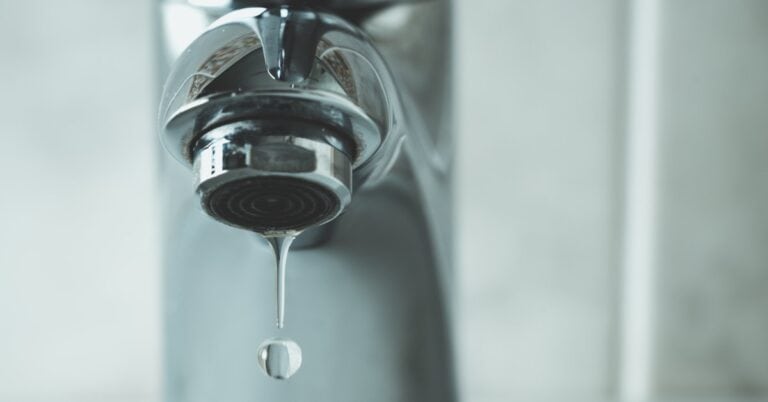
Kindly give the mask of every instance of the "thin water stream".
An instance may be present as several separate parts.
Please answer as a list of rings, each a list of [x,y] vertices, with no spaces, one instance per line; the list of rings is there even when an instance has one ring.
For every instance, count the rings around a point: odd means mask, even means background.
[[[284,235],[282,236],[269,236],[265,238],[271,246],[275,256],[276,266],[276,287],[277,325],[280,329],[284,327],[285,307],[285,299],[286,263],[290,246],[297,235]]]
[[[258,348],[258,362],[265,374],[272,378],[282,380],[287,379],[297,372],[302,362],[302,352],[298,344],[291,339],[275,337],[264,341]],[[285,235],[270,235],[264,237],[270,245],[275,256],[276,276],[276,297],[277,315],[276,324],[278,329],[283,329],[285,320],[286,263],[290,247],[297,235],[293,233]]]

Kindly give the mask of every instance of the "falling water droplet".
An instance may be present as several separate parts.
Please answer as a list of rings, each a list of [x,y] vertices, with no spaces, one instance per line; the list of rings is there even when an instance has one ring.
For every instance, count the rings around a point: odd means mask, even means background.
[[[280,338],[270,338],[262,343],[259,347],[258,352],[258,362],[265,374],[272,378],[281,380],[289,378],[298,371],[302,363],[302,353],[298,344],[290,339]]]
[[[272,247],[275,256],[277,269],[276,293],[277,301],[277,327],[282,329],[284,325],[285,305],[285,293],[286,271],[286,262],[290,246],[296,235],[287,235],[285,236],[270,236],[265,238]]]

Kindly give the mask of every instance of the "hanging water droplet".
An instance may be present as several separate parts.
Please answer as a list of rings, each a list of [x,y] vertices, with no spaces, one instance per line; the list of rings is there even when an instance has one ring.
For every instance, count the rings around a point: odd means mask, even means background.
[[[300,367],[302,362],[302,353],[298,344],[290,339],[280,338],[270,338],[262,343],[259,347],[258,352],[258,363],[263,370],[269,377],[282,380],[287,379],[297,372]]]

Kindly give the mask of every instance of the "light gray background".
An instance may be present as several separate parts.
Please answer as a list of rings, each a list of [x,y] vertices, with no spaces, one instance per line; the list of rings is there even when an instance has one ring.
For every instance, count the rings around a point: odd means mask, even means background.
[[[476,0],[456,2],[458,160],[457,165],[458,345],[463,393],[468,401],[603,399],[616,391],[618,359],[619,252],[625,104],[627,12],[625,3],[607,0]],[[29,0],[0,2],[0,253],[0,400],[150,401],[159,399],[159,286],[156,166],[159,149],[153,133],[154,97],[159,88],[154,73],[151,1],[82,0],[63,2]],[[660,92],[659,271],[653,376],[654,392],[660,395],[760,397],[768,390],[768,115],[768,3],[760,0],[674,0],[661,7]]]
[[[153,100],[152,15],[148,1],[6,1],[0,2],[0,132],[2,147],[0,162],[0,385],[0,401],[22,401],[28,399],[53,400],[104,401],[134,398],[141,401],[155,396],[159,387],[159,280],[155,174],[157,146],[152,133]]]

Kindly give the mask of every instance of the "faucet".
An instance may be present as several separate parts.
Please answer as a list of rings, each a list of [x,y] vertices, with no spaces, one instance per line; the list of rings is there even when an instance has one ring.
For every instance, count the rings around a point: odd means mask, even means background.
[[[168,76],[159,104],[159,129],[162,145],[178,164],[163,159],[166,395],[167,401],[254,400],[374,401],[449,401],[456,400],[451,341],[451,154],[449,18],[450,4],[446,1],[409,2],[380,0],[258,1],[165,0],[160,3],[160,74]],[[297,235],[288,264],[290,324],[279,330],[270,325],[270,250],[254,233],[267,237]],[[304,368],[286,383],[278,383],[259,374],[255,353],[262,339],[276,334],[292,336],[304,349]]]

